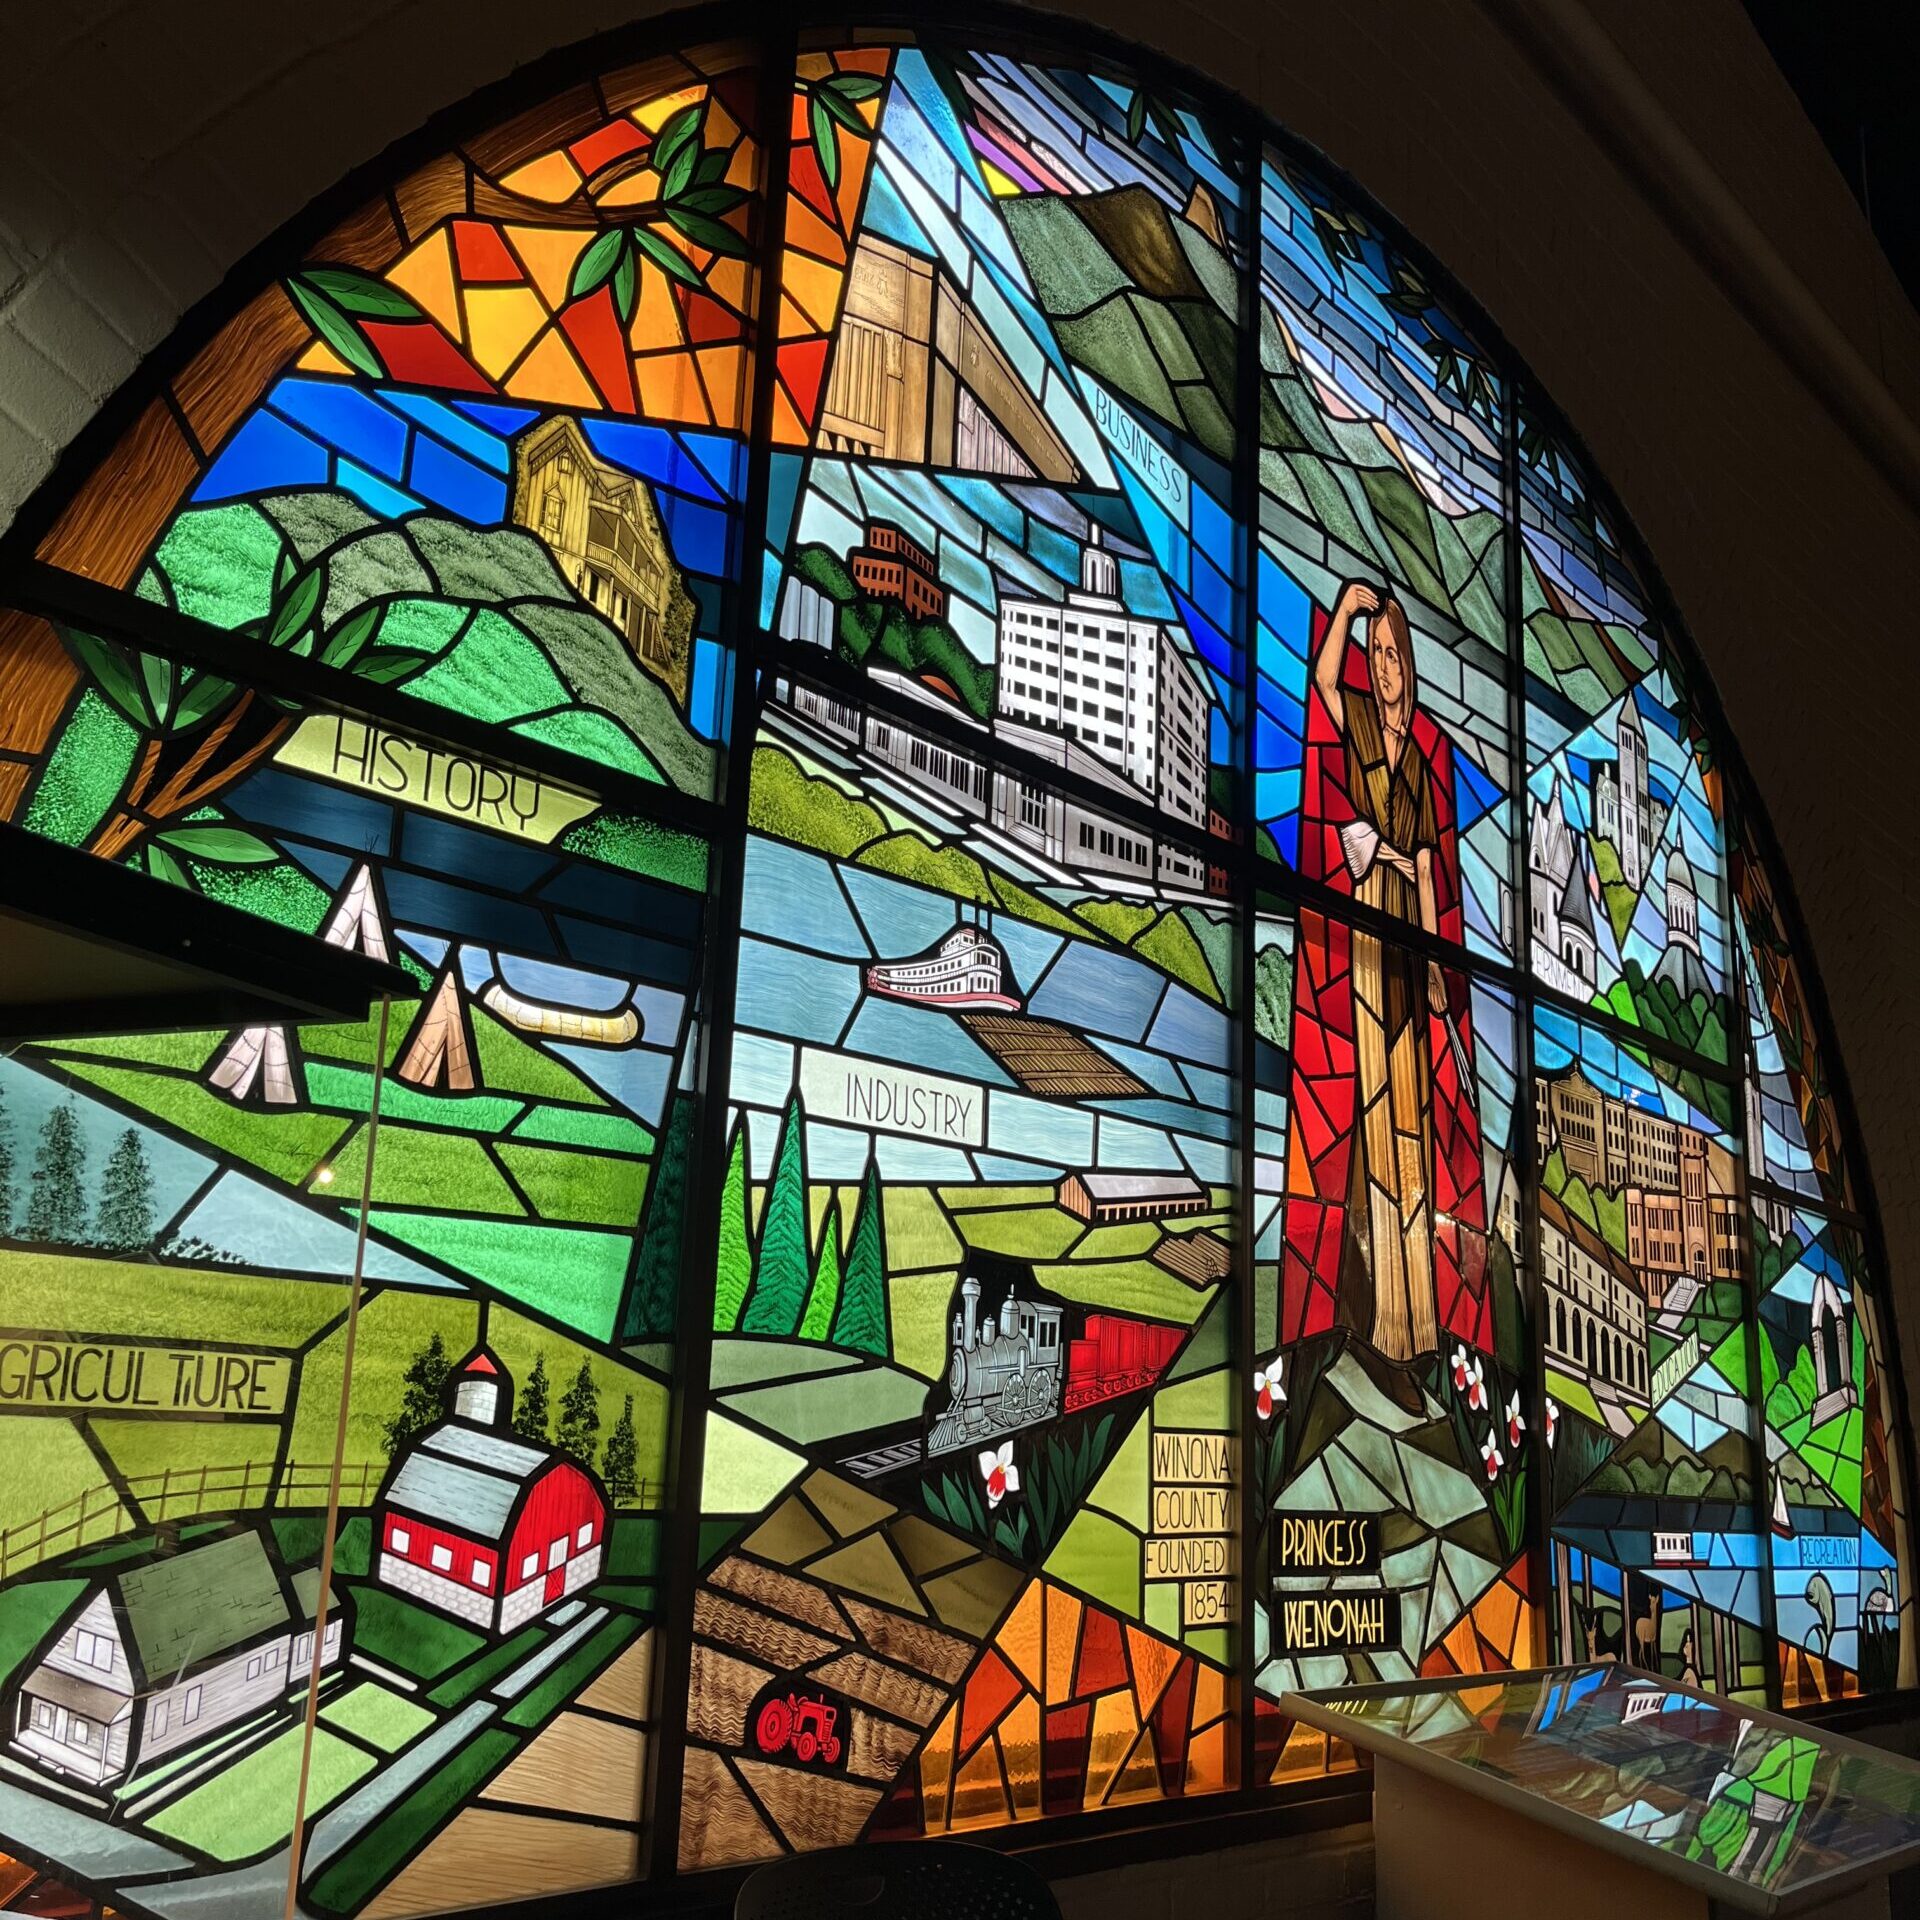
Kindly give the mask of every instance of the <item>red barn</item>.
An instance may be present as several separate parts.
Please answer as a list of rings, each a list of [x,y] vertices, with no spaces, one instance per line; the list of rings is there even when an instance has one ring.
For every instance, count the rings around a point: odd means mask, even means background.
[[[608,1501],[595,1476],[551,1447],[526,1443],[506,1431],[512,1383],[484,1347],[467,1358],[449,1379],[450,1414],[399,1451],[374,1508],[378,1581],[418,1602],[494,1634],[506,1635],[599,1576],[604,1562]]]

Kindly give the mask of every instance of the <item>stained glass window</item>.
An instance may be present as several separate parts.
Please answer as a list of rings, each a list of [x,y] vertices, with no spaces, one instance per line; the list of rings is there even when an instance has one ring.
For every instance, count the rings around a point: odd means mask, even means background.
[[[1783,871],[1658,577],[1566,425],[1447,275],[1328,165],[1233,105],[1077,46],[838,23],[771,42],[579,61],[567,84],[407,153],[364,205],[330,207],[95,430],[89,472],[28,510],[0,580],[0,816],[31,832],[402,969],[414,991],[358,1019],[33,1040],[0,1067],[0,1715],[9,1752],[0,1864],[130,1913],[241,1899],[369,1920],[750,1862],[813,1846],[1280,1797],[1353,1756],[1279,1712],[1285,1691],[1595,1657],[1795,1708],[1913,1681],[1907,1474],[1882,1247]]]

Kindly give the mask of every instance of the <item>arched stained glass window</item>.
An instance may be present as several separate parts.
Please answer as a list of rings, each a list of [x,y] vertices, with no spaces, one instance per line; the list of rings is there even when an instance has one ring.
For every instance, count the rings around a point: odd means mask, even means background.
[[[1608,1657],[1751,1701],[1801,1707],[1911,1682],[1916,1659],[1895,1362],[1877,1230],[1765,823],[1657,576],[1567,427],[1466,296],[1327,164],[1226,98],[1140,75],[1104,46],[850,29],[569,61],[310,217],[155,361],[8,537],[0,626],[0,813],[14,826],[406,970],[418,992],[363,1021],[26,1040],[0,1070],[0,1703],[11,1747],[0,1845],[127,1913],[248,1897],[344,1919],[476,1906],[853,1841],[1115,1817],[1146,1802],[1280,1796],[1348,1760],[1280,1713],[1286,1690]]]

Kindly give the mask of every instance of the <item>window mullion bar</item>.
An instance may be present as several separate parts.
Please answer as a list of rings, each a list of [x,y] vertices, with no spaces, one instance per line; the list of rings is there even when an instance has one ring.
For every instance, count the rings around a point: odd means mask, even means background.
[[[697,1180],[683,1250],[670,1420],[670,1480],[676,1495],[668,1524],[661,1704],[654,1740],[654,1786],[648,1878],[656,1883],[676,1876],[702,1515],[705,1425],[713,1335],[714,1249],[722,1200],[751,764],[759,713],[762,642],[758,589],[766,544],[774,390],[790,155],[787,121],[798,48],[793,20],[774,11],[758,21],[763,194],[752,350],[746,484],[736,582],[729,617],[731,692],[727,746],[722,766],[723,820],[710,867],[710,917],[702,977]]]
[[[153,657],[204,668],[251,689],[308,708],[343,714],[398,732],[454,747],[497,766],[513,768],[685,829],[710,835],[720,819],[715,802],[565,752],[393,687],[329,667],[33,558],[13,561],[0,571],[0,602],[54,622],[80,628]]]
[[[1238,286],[1235,376],[1236,416],[1232,482],[1238,583],[1238,676],[1233,732],[1234,813],[1228,848],[1240,856],[1230,867],[1229,899],[1234,902],[1238,987],[1235,1024],[1237,1107],[1240,1129],[1234,1269],[1238,1371],[1234,1374],[1239,1442],[1239,1629],[1236,1661],[1240,1755],[1237,1780],[1243,1791],[1265,1785],[1256,1779],[1255,1610],[1264,1512],[1257,1521],[1250,1489],[1256,1451],[1252,1371],[1256,1362],[1254,1292],[1254,1204],[1256,1184],[1254,992],[1258,901],[1251,865],[1258,826],[1254,776],[1254,696],[1256,663],[1260,365],[1258,340],[1262,149],[1258,118],[1248,106],[1235,117],[1243,180],[1243,256]]]
[[[1524,631],[1521,613],[1521,559],[1522,525],[1518,417],[1520,382],[1510,369],[1506,372],[1501,456],[1506,535],[1503,559],[1504,616],[1508,647],[1509,790],[1513,805],[1509,850],[1514,954],[1520,985],[1515,1004],[1515,1088],[1509,1155],[1519,1233],[1517,1285],[1525,1311],[1523,1349],[1528,1375],[1531,1583],[1542,1644],[1535,1650],[1539,1659],[1569,1659],[1569,1649],[1557,1644],[1552,1539],[1552,1449],[1547,1440],[1546,1304],[1540,1256],[1535,1128],[1533,973],[1529,890],[1527,771],[1528,755]]]

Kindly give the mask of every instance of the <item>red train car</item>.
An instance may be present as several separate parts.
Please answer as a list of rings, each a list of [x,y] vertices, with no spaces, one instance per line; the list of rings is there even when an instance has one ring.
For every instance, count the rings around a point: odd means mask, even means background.
[[[1073,1411],[1113,1396],[1155,1384],[1184,1339],[1184,1330],[1174,1325],[1141,1321],[1109,1314],[1089,1313],[1082,1336],[1069,1342],[1064,1411]]]

